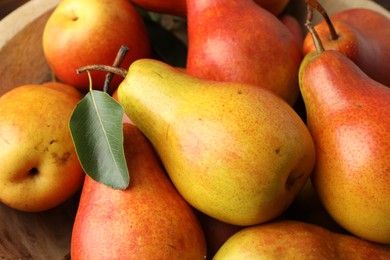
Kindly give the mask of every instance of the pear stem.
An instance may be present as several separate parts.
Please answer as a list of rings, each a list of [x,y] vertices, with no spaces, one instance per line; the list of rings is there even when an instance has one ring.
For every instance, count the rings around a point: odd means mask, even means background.
[[[128,71],[125,69],[117,67],[106,65],[102,65],[96,64],[98,65],[88,65],[80,68],[76,70],[78,74],[79,74],[83,73],[87,71],[91,71],[95,70],[109,72],[107,73],[112,73],[116,75],[122,76],[124,79],[126,76]]]
[[[310,6],[318,11],[321,15],[327,24],[330,32],[330,39],[333,40],[337,40],[339,36],[338,35],[332,22],[329,16],[326,11],[321,4],[319,4],[317,0],[305,0],[306,4],[310,5]]]
[[[124,59],[129,49],[127,46],[123,45],[122,45],[119,50],[115,59],[112,66],[117,67],[119,67]],[[104,81],[103,91],[107,93],[111,82],[114,75],[114,73],[110,72],[109,71],[106,75],[105,82]]]
[[[313,11],[313,7],[309,5],[307,5],[307,16],[305,25],[310,33],[313,39],[313,42],[318,53],[325,51],[325,50],[319,36],[312,23]]]

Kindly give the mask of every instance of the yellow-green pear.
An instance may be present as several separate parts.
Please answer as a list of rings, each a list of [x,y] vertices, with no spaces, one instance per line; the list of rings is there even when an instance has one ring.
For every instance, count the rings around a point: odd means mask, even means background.
[[[315,151],[311,136],[305,124],[292,108],[282,99],[269,90],[246,84],[212,81],[193,77],[160,61],[149,59],[140,59],[131,65],[125,78],[118,88],[118,100],[123,106],[127,115],[152,143],[160,157],[173,183],[181,194],[191,205],[207,215],[227,223],[238,225],[251,225],[267,221],[280,215],[291,203],[310,175],[315,162]]]

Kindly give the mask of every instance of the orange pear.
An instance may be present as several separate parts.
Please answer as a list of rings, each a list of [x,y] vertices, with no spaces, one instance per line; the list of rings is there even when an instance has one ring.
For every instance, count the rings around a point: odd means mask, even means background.
[[[390,244],[390,159],[389,155],[390,145],[390,88],[371,79],[353,62],[340,52],[333,50],[323,50],[319,44],[318,51],[313,51],[306,56],[302,64],[299,75],[301,92],[306,107],[308,127],[315,143],[317,158],[316,165],[312,177],[313,185],[326,209],[336,222],[348,231],[362,238],[376,242]],[[314,35],[316,42],[320,43],[319,39]]]

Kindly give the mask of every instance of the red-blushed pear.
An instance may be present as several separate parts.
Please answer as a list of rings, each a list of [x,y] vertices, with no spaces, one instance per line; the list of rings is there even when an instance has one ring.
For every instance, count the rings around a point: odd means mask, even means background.
[[[59,3],[49,18],[44,29],[43,38],[43,46],[44,54],[49,65],[55,75],[59,81],[67,83],[78,88],[83,91],[88,91],[89,82],[87,74],[79,75],[76,73],[76,69],[89,64],[112,64],[121,45],[125,45],[130,49],[121,65],[126,68],[136,59],[147,57],[151,57],[152,54],[150,42],[145,25],[141,16],[135,8],[132,3],[127,0],[64,0]],[[94,89],[102,89],[106,73],[93,70],[92,75]],[[111,93],[119,85],[121,78],[114,77],[111,86]]]
[[[345,55],[358,65],[366,74],[375,80],[389,87],[390,87],[390,19],[382,14],[373,10],[360,8],[349,9],[333,14],[328,17],[329,21],[325,20],[315,26],[317,32],[325,49],[337,50]],[[306,54],[315,49],[311,35],[307,33],[303,46],[303,52]],[[323,14],[327,17],[324,9]]]
[[[176,190],[165,173],[155,154],[154,150],[148,141],[134,125],[128,124],[123,124],[125,154],[130,175],[130,186],[125,190],[116,190],[95,181],[88,176],[86,176],[74,224],[71,243],[71,259],[204,259],[206,255],[206,247],[204,234],[194,210],[186,203]]]
[[[40,85],[24,85],[13,89],[0,96],[0,202],[18,210],[31,212],[42,211],[52,208],[62,203],[81,189],[84,174],[75,151],[68,125],[73,110],[82,96],[73,86],[53,82]]]
[[[374,243],[349,235],[336,233],[315,225],[303,222],[282,220],[245,228],[237,232],[224,243],[215,256],[213,260],[228,259],[235,260],[258,259],[361,259],[372,259],[385,260],[390,258],[390,248],[385,246]]]
[[[316,165],[312,175],[312,182],[325,208],[333,219],[346,230],[364,239],[380,243],[390,244],[390,162],[389,158],[390,144],[390,88],[370,78],[353,62],[338,51],[324,49],[312,26],[308,26],[311,30],[316,43],[317,50],[308,54],[303,61],[299,73],[300,87],[306,110],[307,123],[315,144],[317,157]]]
[[[218,81],[248,83],[269,89],[287,101],[290,105],[294,104],[299,94],[297,75],[302,56],[300,49],[290,31],[277,17],[258,5],[252,0],[233,0],[229,1],[219,0],[187,0],[188,11],[187,15],[188,31],[188,38],[187,73],[200,78],[209,79]]]

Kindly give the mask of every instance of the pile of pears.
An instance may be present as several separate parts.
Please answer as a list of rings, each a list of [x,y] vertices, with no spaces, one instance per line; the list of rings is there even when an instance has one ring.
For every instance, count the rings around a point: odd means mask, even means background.
[[[347,246],[357,247],[352,251],[339,251],[339,257],[351,257],[373,253],[386,257],[390,254],[390,207],[390,135],[390,101],[389,76],[382,72],[390,69],[389,45],[390,21],[378,13],[365,9],[350,9],[330,18],[317,1],[308,1],[307,36],[300,39],[293,28],[252,0],[232,1],[211,0],[205,1],[188,0],[187,4],[188,44],[187,68],[179,69],[157,59],[140,59],[131,64],[117,90],[117,99],[124,109],[128,121],[123,127],[132,129],[130,136],[125,136],[125,150],[132,180],[126,191],[115,191],[87,178],[83,191],[73,233],[72,248],[74,257],[93,256],[91,248],[120,252],[120,246],[129,243],[130,253],[150,257],[150,251],[167,258],[198,259],[205,257],[244,259],[261,255],[267,256],[296,255],[300,252],[307,257],[333,256],[324,242],[318,250],[295,248],[299,243],[277,241],[277,232],[284,233],[286,238],[295,230],[307,239],[310,235],[332,239],[332,232],[311,226],[306,223],[285,222],[283,215],[310,181],[325,211],[347,234],[339,236],[333,247]],[[215,233],[210,238],[210,228],[204,218],[218,222],[222,228],[217,232],[234,227],[222,239]],[[310,23],[314,6],[324,17],[324,22],[315,27]],[[275,249],[267,250],[253,239],[273,238]],[[379,26],[383,31],[380,35],[372,35],[372,28]],[[158,180],[166,175],[173,188],[164,187],[166,181]],[[143,143],[127,145],[127,139],[138,139]],[[162,242],[159,250],[155,248],[153,238]],[[119,231],[125,242],[113,245],[119,238]],[[304,112],[297,110],[299,101],[304,105]],[[175,199],[186,202],[178,209]],[[195,213],[198,217],[188,219],[189,212]],[[377,71],[363,71],[376,65]],[[164,247],[165,243],[176,249],[174,254],[170,248]],[[152,235],[148,227],[153,228],[157,237]],[[364,16],[367,21],[363,24],[359,18]],[[221,239],[220,245],[210,240]],[[174,192],[177,199],[168,198]],[[187,228],[182,227],[184,220],[188,223]],[[146,237],[150,243],[138,240]],[[379,56],[381,64],[374,63]],[[176,234],[178,226],[183,233]]]
[[[87,177],[81,198],[72,238],[72,256],[81,258],[110,250],[121,252],[123,244],[133,254],[151,257],[151,252],[169,258],[200,259],[207,256],[222,259],[261,255],[276,256],[281,247],[286,254],[296,254],[294,243],[283,242],[278,249],[265,252],[258,243],[247,249],[270,221],[281,232],[303,232],[305,236],[322,234],[322,230],[284,221],[283,215],[310,180],[322,205],[331,218],[346,231],[335,247],[359,241],[363,246],[357,246],[356,255],[367,253],[358,249],[367,246],[382,256],[390,256],[390,222],[390,135],[390,90],[385,73],[390,67],[389,46],[390,21],[374,11],[363,9],[351,9],[329,18],[319,3],[308,0],[307,37],[300,40],[292,27],[253,1],[189,0],[187,4],[188,42],[187,68],[179,69],[157,59],[140,59],[131,64],[117,90],[117,99],[124,109],[127,119],[124,133],[126,158],[132,175],[130,186],[124,191],[113,190]],[[204,218],[213,219],[226,228],[235,227],[216,247],[205,233],[207,227]],[[324,22],[315,27],[311,23],[313,5],[324,17]],[[376,66],[376,58],[381,57],[380,71],[362,70]],[[375,25],[383,30],[382,35],[372,35],[371,30]],[[363,15],[373,24],[350,18]],[[302,248],[310,256],[317,257],[320,253]],[[297,110],[297,102],[303,102],[304,112]],[[343,252],[339,256],[354,256],[354,252]],[[160,248],[153,247],[155,238],[161,243]],[[328,254],[325,244],[319,251]],[[278,236],[267,230],[267,237]],[[127,241],[117,244],[118,236]],[[324,40],[333,32],[333,40]],[[370,50],[377,47],[375,56]],[[197,217],[189,217],[193,212]]]
[[[124,150],[131,183],[125,190],[114,189],[96,181],[86,175],[74,224],[71,245],[71,259],[206,259],[247,259],[253,257],[303,256],[308,258],[370,256],[390,258],[390,75],[390,20],[379,13],[366,9],[350,9],[328,16],[318,1],[307,0],[307,36],[295,18],[268,10],[258,0],[188,0],[181,3],[187,9],[173,12],[185,16],[188,33],[188,48],[186,69],[178,68],[158,59],[147,58],[134,61],[125,71],[123,80],[114,93],[126,115],[123,122]],[[319,202],[331,219],[343,229],[344,234],[337,234],[317,225],[287,220],[285,213],[308,184],[312,185]],[[311,22],[313,11],[319,11],[325,18],[315,27]],[[209,227],[210,220],[219,224],[219,228]],[[332,243],[336,253],[327,246],[337,236],[337,241]],[[279,1],[285,9],[287,1]],[[381,33],[372,33],[379,28]]]

